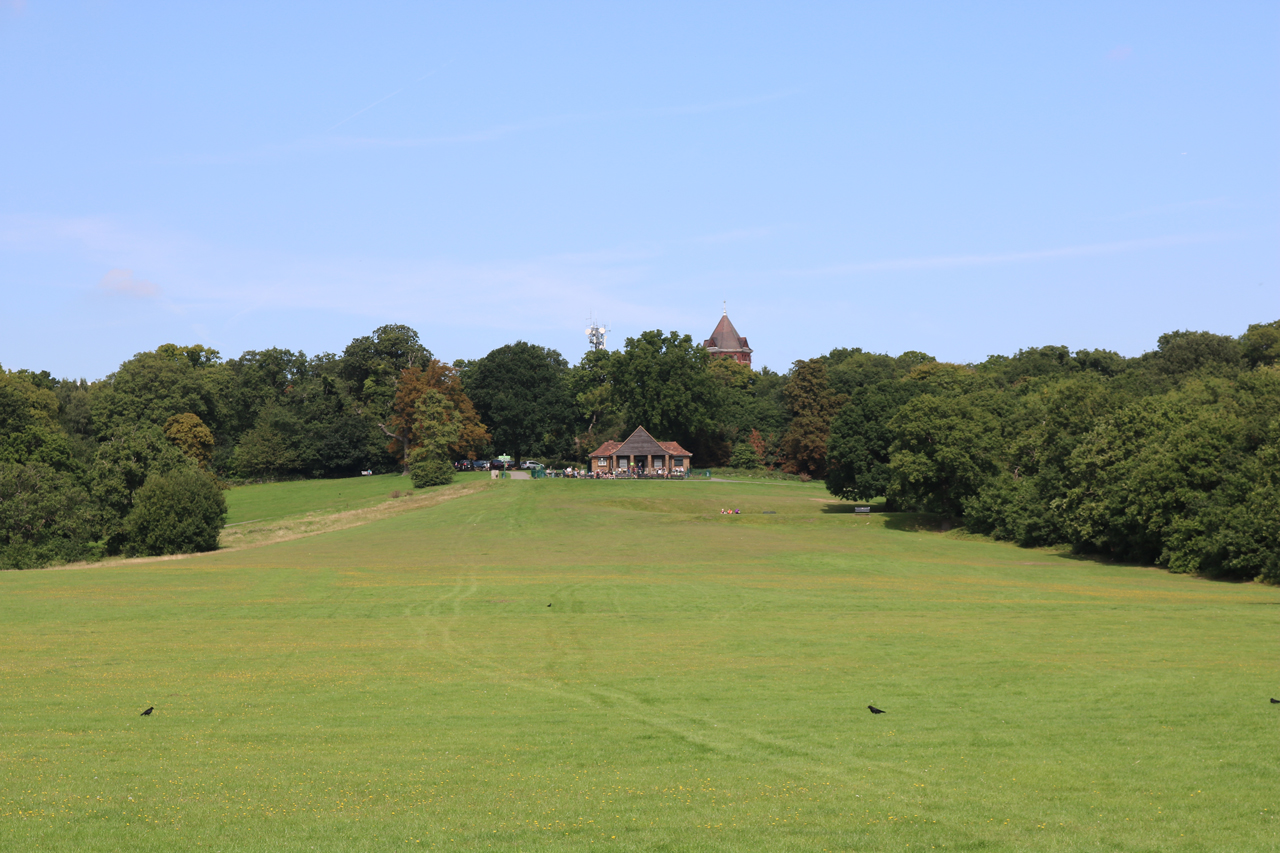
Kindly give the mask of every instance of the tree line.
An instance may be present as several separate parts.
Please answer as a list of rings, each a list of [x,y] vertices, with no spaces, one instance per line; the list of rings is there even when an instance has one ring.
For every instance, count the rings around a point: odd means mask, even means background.
[[[711,356],[688,335],[653,329],[628,340],[620,351],[590,350],[573,366],[555,350],[518,340],[475,360],[439,361],[407,325],[386,325],[351,341],[339,356],[268,349],[226,359],[207,347],[168,345],[136,355],[100,381],[56,379],[46,372],[0,370],[0,567],[21,568],[121,554],[158,554],[214,548],[226,515],[221,487],[230,481],[351,476],[363,471],[406,473],[420,486],[446,483],[454,476],[450,460],[506,454],[559,466],[583,462],[598,445],[643,425],[658,439],[679,441],[700,465],[762,469],[825,481],[832,494],[855,501],[883,497],[890,508],[936,512],[960,518],[971,529],[1028,545],[1063,543],[1185,571],[1278,579],[1276,471],[1280,322],[1251,326],[1241,337],[1177,331],[1161,337],[1154,351],[1133,359],[1107,351],[1041,347],[971,365],[946,364],[915,350],[894,356],[844,348],[793,364],[785,375]]]
[[[961,518],[967,529],[1027,546],[1070,544],[1075,550],[1227,579],[1280,581],[1280,344],[1280,322],[1252,325],[1240,338],[1193,331],[1161,335],[1156,350],[1129,360],[1107,352],[1045,347],[990,358],[979,365],[921,364],[900,378],[866,380],[853,389],[832,422],[827,449],[827,489],[841,498],[866,500],[883,495],[891,509],[923,510]]]

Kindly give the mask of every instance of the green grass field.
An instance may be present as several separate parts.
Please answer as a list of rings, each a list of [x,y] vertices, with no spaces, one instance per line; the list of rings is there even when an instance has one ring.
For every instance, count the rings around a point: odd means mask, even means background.
[[[988,850],[993,851],[1263,851],[1280,849],[1280,705],[1280,589],[1210,582],[934,532],[912,515],[853,515],[813,483],[475,481],[451,500],[307,538],[182,559],[0,575],[0,850],[153,851],[517,850],[718,851]],[[233,520],[321,511],[390,490],[350,480],[230,491]]]
[[[339,480],[308,480],[235,487],[227,492],[228,512],[227,525],[234,526],[314,513],[332,513],[361,509],[374,506],[388,499],[391,491],[412,488],[403,477],[391,474],[366,477],[355,477]]]

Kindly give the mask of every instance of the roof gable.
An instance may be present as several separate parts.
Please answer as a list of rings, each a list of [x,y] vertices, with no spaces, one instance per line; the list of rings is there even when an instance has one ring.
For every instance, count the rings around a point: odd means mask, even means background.
[[[746,339],[740,336],[725,312],[721,318],[711,336],[703,345],[708,349],[716,349],[720,351],[749,351]]]
[[[642,427],[637,427],[635,431],[630,435],[615,452],[618,455],[634,456],[639,455],[645,456],[650,455],[666,455],[667,451]]]
[[[652,456],[663,455],[668,456],[691,457],[691,454],[674,441],[658,442],[642,427],[638,427],[624,442],[606,441],[595,451],[589,455],[593,457],[602,457],[619,455],[626,456]]]

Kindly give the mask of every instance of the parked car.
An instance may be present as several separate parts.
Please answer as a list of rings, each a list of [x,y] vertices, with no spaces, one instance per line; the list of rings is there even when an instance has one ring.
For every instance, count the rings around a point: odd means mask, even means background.
[[[473,470],[480,471],[485,471],[489,470],[489,460],[475,460],[472,462]]]
[[[454,464],[455,470],[461,472],[474,470],[474,468],[472,460],[467,459],[463,459],[455,462]]]
[[[545,467],[541,463],[531,460],[525,460],[520,463],[520,470],[532,470],[536,468],[541,468]]]

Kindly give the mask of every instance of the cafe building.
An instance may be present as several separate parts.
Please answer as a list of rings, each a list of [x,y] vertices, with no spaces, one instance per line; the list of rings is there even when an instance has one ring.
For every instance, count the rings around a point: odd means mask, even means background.
[[[642,427],[638,427],[624,442],[607,441],[590,455],[591,474],[656,478],[685,477],[691,465],[691,455],[676,442],[658,442]]]

